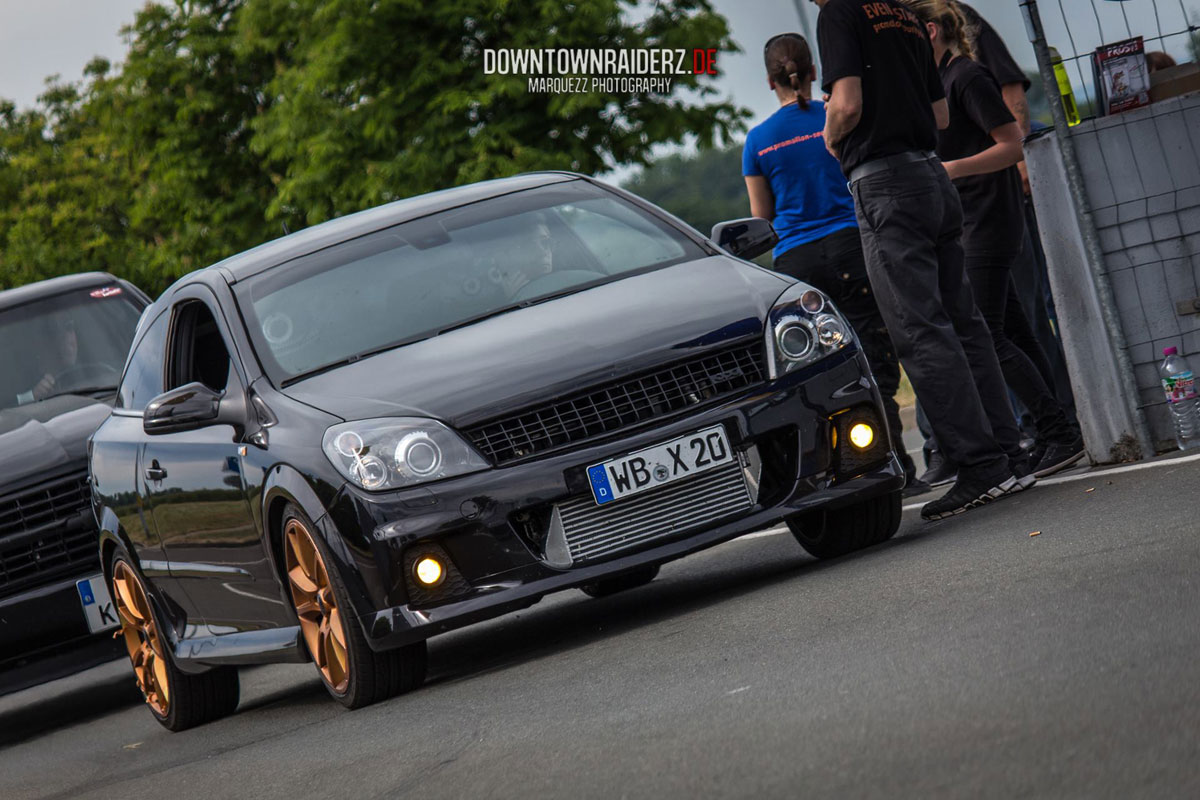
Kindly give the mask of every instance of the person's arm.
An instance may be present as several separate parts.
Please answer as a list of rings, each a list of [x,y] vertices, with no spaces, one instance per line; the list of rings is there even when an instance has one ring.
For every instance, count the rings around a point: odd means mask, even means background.
[[[841,78],[835,81],[831,88],[829,101],[826,107],[826,120],[823,134],[827,150],[836,158],[839,154],[842,141],[858,125],[862,115],[862,82],[859,76]]]
[[[1030,133],[1030,113],[1023,82],[1005,83],[1000,89],[1005,103],[1015,119],[1023,137]],[[1017,164],[1021,177],[1024,193],[1029,196],[1031,190],[1028,177],[1027,166],[1022,155],[1022,160]]]
[[[950,119],[947,100],[944,97],[932,103],[933,112],[938,130],[945,130],[949,125]]]
[[[774,198],[768,181],[763,175],[744,175],[750,206],[750,212],[752,216],[762,218],[772,222],[775,217]]]
[[[1018,163],[1023,158],[1021,143],[1022,135],[1016,122],[1009,122],[990,131],[994,144],[988,148],[974,155],[965,158],[944,162],[944,166],[951,180],[974,175],[985,174],[1000,171]]]
[[[834,5],[828,4],[822,7],[817,24],[817,35],[822,64],[822,89],[826,96],[826,121],[823,134],[827,151],[837,159],[846,135],[855,129],[861,120],[863,107],[862,78],[865,71],[853,10],[849,4]]]

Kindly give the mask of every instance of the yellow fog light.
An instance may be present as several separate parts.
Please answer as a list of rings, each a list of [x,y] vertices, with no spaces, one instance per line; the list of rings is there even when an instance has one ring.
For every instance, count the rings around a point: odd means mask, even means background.
[[[429,555],[419,558],[414,566],[414,573],[418,581],[426,587],[434,587],[441,583],[445,576],[445,571],[440,561]]]
[[[865,423],[857,423],[850,428],[849,435],[850,440],[854,446],[860,449],[867,449],[872,443],[875,435],[872,427]]]

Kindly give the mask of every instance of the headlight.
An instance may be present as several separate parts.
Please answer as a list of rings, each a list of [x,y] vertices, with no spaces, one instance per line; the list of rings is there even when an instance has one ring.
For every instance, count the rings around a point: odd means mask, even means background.
[[[490,465],[453,431],[437,421],[421,418],[383,418],[342,423],[328,428],[323,438],[323,449],[329,459],[345,477],[360,487],[371,491],[400,488],[486,469]]]
[[[824,294],[802,282],[789,287],[776,302],[768,318],[767,333],[767,348],[770,355],[769,377],[775,379],[792,370],[814,362],[844,347],[854,340],[853,330]]]

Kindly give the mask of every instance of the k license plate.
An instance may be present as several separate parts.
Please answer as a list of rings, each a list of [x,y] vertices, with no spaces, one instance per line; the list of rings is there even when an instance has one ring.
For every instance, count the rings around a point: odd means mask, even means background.
[[[94,633],[117,627],[119,620],[115,607],[105,582],[103,575],[97,574],[89,578],[77,581],[76,586],[84,615],[90,631]]]
[[[588,467],[587,472],[596,504],[601,505],[704,472],[735,459],[722,426],[718,425],[682,437]]]

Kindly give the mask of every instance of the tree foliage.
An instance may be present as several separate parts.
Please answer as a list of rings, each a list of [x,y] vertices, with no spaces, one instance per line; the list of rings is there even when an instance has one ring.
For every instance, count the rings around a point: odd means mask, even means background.
[[[671,212],[706,235],[717,222],[750,216],[749,201],[741,169],[742,147],[738,145],[726,148],[712,148],[693,154],[675,154],[665,157],[623,183],[623,187]]]
[[[125,30],[130,50],[121,66],[95,60],[77,82],[53,81],[32,110],[0,102],[0,288],[85,269],[109,269],[157,293],[179,275],[299,227],[413,194],[536,169],[566,169],[592,174],[620,164],[648,164],[653,146],[695,140],[705,146],[728,142],[747,114],[728,101],[713,100],[713,87],[700,76],[679,76],[664,94],[559,94],[530,92],[523,75],[484,74],[483,51],[488,48],[735,48],[725,21],[706,0],[663,0],[639,8],[634,0],[445,0],[176,0],[148,4]]]

